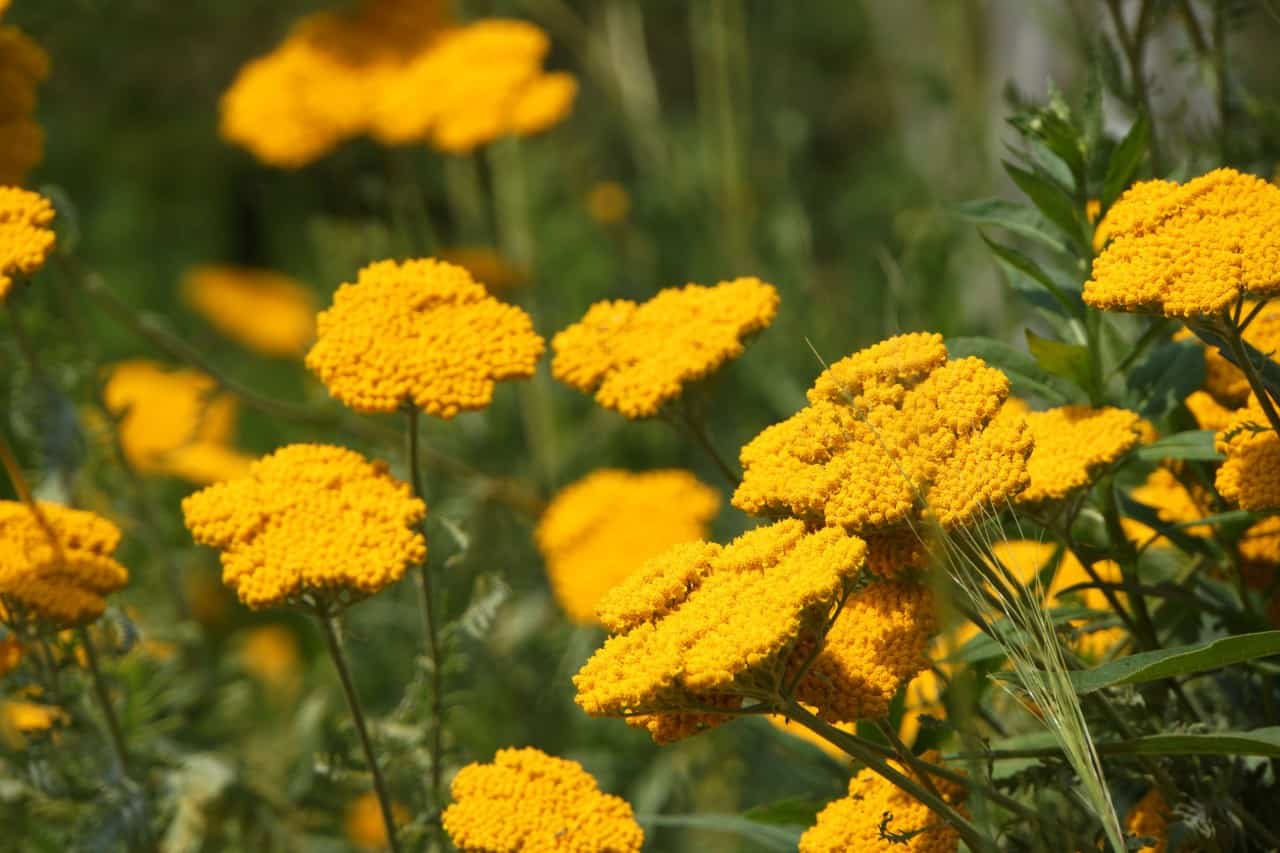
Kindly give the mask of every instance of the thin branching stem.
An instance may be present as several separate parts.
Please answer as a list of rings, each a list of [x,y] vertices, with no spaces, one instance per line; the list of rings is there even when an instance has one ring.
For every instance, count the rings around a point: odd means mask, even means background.
[[[123,733],[111,702],[109,693],[99,665],[96,650],[91,636],[86,627],[80,626],[77,630],[77,635],[84,652],[86,668],[90,675],[92,686],[105,722],[113,757],[120,775],[127,775],[129,762]]]

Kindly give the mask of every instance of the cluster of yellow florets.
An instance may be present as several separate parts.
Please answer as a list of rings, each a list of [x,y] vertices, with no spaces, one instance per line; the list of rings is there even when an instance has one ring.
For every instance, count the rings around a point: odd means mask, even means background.
[[[816,522],[842,526],[860,535],[909,527],[929,516],[948,529],[969,524],[1024,489],[1028,483],[1027,461],[1033,440],[1022,412],[1003,405],[1010,389],[1006,376],[973,357],[949,361],[940,335],[915,333],[891,338],[832,365],[809,390],[810,405],[788,419],[763,431],[742,449],[743,480],[733,497],[734,506],[755,514],[789,514]]]
[[[13,606],[0,607],[0,616],[13,623],[24,616],[60,628],[83,624],[100,616],[106,608],[105,596],[124,587],[128,580],[128,571],[112,557],[121,537],[119,529],[109,521],[93,513],[42,502],[39,506],[40,517],[25,503],[0,500],[0,597]]]
[[[19,185],[25,182],[28,173],[43,158],[44,132],[34,118],[37,100],[36,87],[49,75],[49,54],[16,27],[0,27],[0,185]]]
[[[334,295],[333,305],[317,317],[317,341],[306,356],[306,363],[336,398],[360,412],[391,412],[408,403],[436,417],[451,418],[461,411],[481,409],[491,402],[496,381],[531,376],[546,344],[534,330],[530,316],[520,308],[495,300],[464,268],[432,258],[399,262],[387,260],[362,268],[356,282],[343,284]]]
[[[458,772],[451,785],[452,804],[445,809],[440,820],[457,848],[465,853],[639,853],[645,838],[629,803],[619,797],[601,792],[595,779],[576,762],[554,757],[532,748],[498,750],[491,764],[472,763]]]
[[[561,491],[545,510],[534,535],[545,560],[552,589],[561,607],[578,623],[596,622],[595,609],[601,597],[649,559],[675,545],[705,538],[709,523],[720,507],[719,495],[684,470],[662,470],[639,473],[611,469],[597,471]]]
[[[244,66],[221,101],[221,136],[250,150],[261,162],[292,169],[314,161],[347,139],[366,133],[389,145],[428,141],[445,151],[463,152],[507,134],[526,135],[539,132],[559,122],[570,110],[578,88],[572,74],[545,72],[541,65],[550,45],[544,31],[524,21],[484,20],[461,26],[450,26],[441,0],[365,0],[348,12],[319,12],[301,19],[277,48]]]
[[[664,290],[642,305],[628,300],[607,301],[594,304],[580,321],[557,334],[553,340],[552,375],[579,390],[594,394],[597,402],[632,419],[656,416],[664,405],[680,396],[686,384],[702,379],[744,352],[744,338],[769,326],[776,313],[780,298],[774,287],[755,278],[741,278],[708,287],[694,284]]]
[[[1148,837],[1156,840],[1156,844],[1139,848],[1142,852],[1165,853],[1167,846],[1167,828],[1171,815],[1167,804],[1158,789],[1153,787],[1138,802],[1131,810],[1126,819],[1125,829],[1127,834],[1139,837]]]
[[[189,369],[170,370],[158,363],[142,360],[121,362],[110,369],[103,394],[105,405],[119,420],[117,432],[121,448],[129,464],[139,472],[172,476],[204,485],[242,475],[248,468],[251,458],[230,446],[235,430],[237,403],[230,395],[219,392],[215,381],[205,374]]]
[[[268,270],[236,266],[206,265],[189,270],[183,281],[183,294],[186,301],[222,334],[264,355],[282,357],[296,356],[303,352],[313,335],[315,309],[311,295],[307,289],[290,277]]]
[[[1171,525],[1184,524],[1195,521],[1209,514],[1210,496],[1201,490],[1189,490],[1171,468],[1161,466],[1153,470],[1142,484],[1131,491],[1131,497],[1136,501],[1154,509],[1160,521]],[[1146,544],[1157,532],[1134,518],[1122,517],[1121,524],[1126,536],[1137,545]],[[1212,527],[1203,525],[1188,525],[1182,529],[1187,535],[1198,536],[1210,535]]]
[[[1107,214],[1111,242],[1095,260],[1091,279],[1083,287],[1084,302],[1099,309],[1152,312],[1174,317],[1191,318],[1218,314],[1246,295],[1263,298],[1280,293],[1280,188],[1256,177],[1224,167],[1180,185],[1164,181],[1141,182],[1124,194]]]
[[[1216,348],[1201,344],[1204,351],[1206,373],[1202,390],[1195,391],[1186,398],[1185,404],[1201,428],[1217,431],[1225,429],[1234,414],[1247,403],[1251,391],[1247,377]],[[1244,342],[1251,345],[1268,358],[1272,358],[1280,349],[1280,305],[1266,304],[1259,309],[1241,335]],[[1189,340],[1200,343],[1200,339],[1188,330],[1182,329],[1173,337],[1177,340]],[[1247,300],[1242,307],[1245,314],[1251,314],[1258,304]]]
[[[1139,415],[1128,410],[1110,407],[1095,408],[1081,405],[1070,405],[1025,415],[1034,439],[1034,447],[1027,464],[1031,484],[1016,497],[1019,503],[1027,504],[1058,500],[1089,485],[1102,469],[1119,459],[1140,442]]]
[[[830,803],[819,813],[816,824],[801,837],[798,853],[847,853],[854,851],[869,853],[953,853],[958,848],[959,838],[957,831],[940,816],[867,768],[859,772],[849,783],[848,796]],[[962,812],[963,788],[934,777],[930,780],[939,790],[945,800]],[[937,752],[922,755],[923,760],[934,762],[938,759]],[[914,773],[899,766],[899,770],[914,777]]]
[[[370,791],[362,794],[348,805],[344,820],[344,829],[348,840],[360,851],[381,851],[387,849],[388,845],[387,831],[379,800],[374,792]],[[407,823],[412,818],[407,808],[399,802],[392,802],[393,819],[397,826]]]
[[[408,567],[425,559],[426,541],[413,527],[427,513],[425,503],[412,495],[409,486],[390,477],[384,464],[370,462],[354,451],[327,445],[302,444],[288,446],[252,464],[247,476],[208,487],[184,499],[182,506],[186,523],[196,542],[221,549],[224,582],[235,590],[244,604],[255,609],[313,597],[320,603],[366,598],[399,579]]]
[[[17,277],[28,276],[39,270],[53,249],[56,240],[54,231],[49,227],[56,213],[49,200],[37,193],[10,186],[0,186],[0,305],[4,302]]]
[[[1217,434],[1215,443],[1218,450],[1227,457],[1217,471],[1215,485],[1220,495],[1228,502],[1244,510],[1259,511],[1280,508],[1280,436],[1271,427],[1256,397],[1251,397],[1247,406],[1238,411],[1223,430]]]

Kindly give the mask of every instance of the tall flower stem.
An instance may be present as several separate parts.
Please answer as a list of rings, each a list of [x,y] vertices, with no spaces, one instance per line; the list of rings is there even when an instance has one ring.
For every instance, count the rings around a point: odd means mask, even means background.
[[[423,560],[416,575],[416,582],[423,633],[430,659],[431,695],[430,790],[433,808],[439,809],[442,805],[443,705],[443,686],[442,657],[435,617],[432,582],[429,573],[428,562]],[[408,452],[412,487],[416,496],[425,500],[420,468],[419,412],[415,406],[407,410]]]
[[[1280,416],[1277,412],[1269,392],[1243,340],[1241,329],[1234,323],[1229,321],[1222,324],[1221,332],[1238,367],[1247,379],[1248,383],[1273,430],[1280,435]]]
[[[335,616],[317,607],[315,614],[326,640],[329,652],[339,676],[351,714],[373,779],[375,791],[380,805],[391,853],[399,853],[400,848],[397,839],[397,833],[391,801],[369,737],[362,709],[345,658],[337,631]]]
[[[95,647],[88,629],[82,626],[77,629],[77,635],[84,651],[86,667],[90,675],[93,688],[106,724],[113,755],[118,771],[123,777],[127,772],[129,763],[124,739],[120,725],[113,708],[106,685],[99,666]]]
[[[679,404],[673,407],[673,417],[664,416],[664,420],[672,421],[677,428],[682,426],[713,462],[728,483],[731,489],[736,489],[740,484],[741,478],[716,447],[707,430],[705,420],[700,411],[695,410],[686,397],[682,394]]]

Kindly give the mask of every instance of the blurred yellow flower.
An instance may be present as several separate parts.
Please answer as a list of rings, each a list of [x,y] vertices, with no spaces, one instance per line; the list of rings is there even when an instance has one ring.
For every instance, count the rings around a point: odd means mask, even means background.
[[[1092,278],[1084,284],[1083,297],[1087,304],[1098,309],[1161,313],[1171,317],[1190,318],[1218,314],[1244,296],[1266,298],[1280,293],[1280,188],[1261,179],[1223,167],[1180,185],[1164,181],[1139,182],[1127,191],[1108,212],[1111,240],[1093,263]]]
[[[317,317],[317,341],[306,356],[306,365],[324,382],[331,394],[355,410],[365,412],[392,412],[407,404],[446,420],[462,411],[481,409],[490,404],[496,381],[531,377],[546,345],[534,330],[530,316],[520,308],[495,300],[464,268],[434,259],[403,261],[381,261],[361,269],[356,282],[343,284],[335,293],[332,306]]]
[[[213,378],[194,370],[182,369],[171,370],[160,364],[144,360],[120,362],[109,369],[103,396],[106,408],[119,419],[118,434],[123,453],[131,466],[142,473],[178,477],[201,485],[243,475],[251,459],[229,446],[234,434],[237,403],[230,395],[219,391]]]
[[[0,304],[4,303],[17,278],[30,276],[41,268],[52,251],[56,241],[55,232],[49,227],[56,214],[49,200],[39,194],[11,186],[0,186]]]
[[[1016,498],[1017,503],[1028,504],[1059,500],[1090,485],[1103,470],[1138,444],[1141,438],[1138,415],[1132,411],[1111,407],[1094,408],[1081,405],[1070,405],[1027,414],[1026,418],[1034,440],[1034,448],[1027,462],[1030,484]]]
[[[426,559],[426,543],[414,527],[426,514],[426,505],[412,494],[409,486],[390,477],[384,463],[371,463],[353,451],[328,445],[298,444],[285,447],[253,463],[246,476],[210,486],[184,499],[182,506],[186,524],[196,542],[220,549],[224,582],[236,591],[242,602],[255,609],[312,599],[326,607],[345,605],[375,593],[399,579],[407,568]]]
[[[1134,500],[1154,509],[1160,521],[1171,525],[1192,522],[1209,514],[1208,508],[1211,504],[1211,496],[1203,492],[1191,493],[1173,471],[1166,467],[1160,467],[1153,470],[1142,484],[1132,490],[1130,494]],[[1145,545],[1158,535],[1155,530],[1135,519],[1126,516],[1121,518],[1121,525],[1126,537],[1136,545]],[[1191,525],[1181,529],[1189,536],[1207,536],[1212,534],[1212,526]]]
[[[701,539],[707,536],[709,523],[720,507],[718,494],[684,470],[660,470],[638,473],[604,468],[563,489],[547,507],[535,531],[535,540],[544,558],[554,594],[570,618],[579,623],[596,623],[595,607],[603,595],[647,561],[672,546]]]
[[[1242,534],[1237,546],[1241,557],[1248,563],[1273,569],[1280,564],[1280,516],[1270,516],[1253,524]],[[4,669],[0,664],[0,670]]]
[[[498,750],[491,764],[473,763],[461,769],[451,784],[452,803],[442,812],[442,824],[457,848],[464,853],[510,853],[514,851],[590,851],[594,853],[640,853],[645,834],[636,821],[631,805],[621,798],[601,792],[595,779],[576,762],[553,757],[533,748]]]
[[[580,321],[557,334],[551,343],[555,353],[551,369],[556,378],[585,393],[594,393],[597,403],[633,419],[656,416],[664,405],[679,397],[687,384],[703,379],[744,352],[744,338],[771,325],[780,302],[776,288],[756,278],[741,278],[708,287],[694,284],[664,290],[645,303],[637,304],[628,300],[605,301],[594,304]]]
[[[351,802],[347,808],[344,823],[345,834],[352,845],[361,851],[374,851],[387,849],[388,845],[386,826],[377,796],[372,792],[366,792]],[[400,802],[393,802],[391,808],[393,819],[398,826],[408,822],[411,816],[406,808]]]
[[[0,678],[16,669],[21,662],[23,655],[23,647],[15,634],[9,632],[0,642]]]
[[[1125,829],[1127,833],[1135,836],[1155,838],[1157,844],[1136,848],[1140,851],[1152,851],[1152,853],[1164,853],[1167,849],[1167,826],[1171,818],[1170,810],[1158,788],[1152,787],[1131,810],[1126,818]]]
[[[298,356],[303,352],[313,336],[315,306],[310,292],[292,278],[269,270],[223,265],[204,265],[189,270],[183,280],[183,294],[186,301],[220,333],[264,355],[280,357]]]
[[[67,714],[58,707],[22,700],[0,700],[0,743],[11,749],[23,749],[27,741],[26,735],[48,731],[59,725],[65,725],[69,720]]]
[[[513,289],[527,283],[527,273],[509,262],[494,249],[482,246],[460,246],[443,250],[439,254],[439,259],[466,269],[476,281],[484,285],[490,292],[499,293]]]
[[[299,675],[300,653],[298,642],[293,632],[283,625],[273,624],[250,629],[245,633],[240,646],[239,659],[243,669],[267,687],[283,690],[288,690],[295,686]],[[381,821],[375,798],[375,815]]]
[[[44,132],[34,118],[37,99],[37,85],[48,77],[50,61],[45,50],[14,26],[0,27],[0,185],[22,185],[28,174],[43,158]]]
[[[613,181],[602,181],[593,185],[588,192],[586,198],[586,206],[590,216],[597,222],[603,225],[613,225],[625,220],[630,211],[630,197],[626,190],[620,183]]]
[[[1224,428],[1216,436],[1215,445],[1227,458],[1217,471],[1215,479],[1216,488],[1224,500],[1244,510],[1261,511],[1280,508],[1280,437],[1271,427],[1256,397],[1250,396],[1247,406],[1238,411]]]
[[[1198,390],[1188,395],[1184,401],[1185,405],[1196,421],[1200,429],[1215,431],[1219,431],[1225,428],[1235,414],[1235,409],[1222,405],[1216,398],[1206,391]]]
[[[1174,336],[1174,340],[1192,340],[1204,348],[1206,372],[1203,390],[1224,407],[1235,409],[1245,405],[1250,393],[1250,386],[1244,374],[1215,347],[1207,346],[1189,330],[1181,329]],[[1242,335],[1243,340],[1257,349],[1267,358],[1273,358],[1280,349],[1280,306],[1269,303],[1260,308]],[[1243,312],[1248,315],[1258,304],[1255,300],[1246,300]]]
[[[113,523],[93,513],[44,502],[39,503],[40,519],[24,502],[0,501],[0,597],[5,603],[0,616],[13,627],[25,618],[62,628],[83,624],[101,616],[106,606],[105,596],[124,587],[128,581],[128,571],[111,556],[122,538],[120,531]]]

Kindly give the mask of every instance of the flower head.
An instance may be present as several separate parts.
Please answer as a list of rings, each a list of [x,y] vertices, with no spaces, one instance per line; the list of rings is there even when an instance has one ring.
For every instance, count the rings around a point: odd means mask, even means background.
[[[520,308],[497,301],[462,267],[430,258],[399,263],[387,259],[361,269],[356,282],[344,284],[335,293],[332,306],[317,317],[317,341],[306,356],[306,365],[319,376],[335,397],[360,412],[391,412],[408,403],[446,420],[465,410],[481,409],[490,404],[496,381],[531,377],[546,344],[534,330],[530,316]]]
[[[1215,431],[1225,429],[1235,413],[1235,409],[1225,406],[1207,391],[1197,389],[1185,398],[1184,403],[1196,422],[1200,429]]]
[[[287,690],[294,686],[299,673],[300,651],[297,640],[293,632],[282,624],[270,624],[246,631],[240,650],[239,658],[243,669],[267,687]]]
[[[601,792],[595,779],[576,762],[554,757],[532,748],[498,750],[491,764],[474,763],[462,768],[451,784],[452,803],[442,812],[442,824],[456,846],[464,853],[509,853],[513,851],[542,851],[552,853],[640,853],[644,836],[629,803],[619,797]]]
[[[1280,516],[1269,516],[1253,524],[1243,532],[1237,546],[1240,556],[1249,564],[1272,567],[1280,566]]]
[[[1107,214],[1111,241],[1095,260],[1091,279],[1084,284],[1083,297],[1087,304],[1102,309],[1159,313],[1171,317],[1190,318],[1217,314],[1245,295],[1264,298],[1280,293],[1280,189],[1262,179],[1224,167],[1180,185],[1164,181],[1141,182],[1126,192]]]
[[[370,791],[362,794],[350,803],[347,808],[344,821],[345,834],[354,847],[362,851],[377,851],[386,849],[388,845],[386,827],[378,798],[374,792]],[[400,802],[392,802],[393,819],[397,825],[407,823],[411,816],[406,808]]]
[[[959,838],[957,831],[927,807],[870,769],[863,769],[850,781],[847,797],[829,803],[819,814],[816,824],[801,836],[798,853],[844,853],[855,850],[867,853],[952,853],[958,848]],[[935,779],[931,780],[946,801],[962,810],[963,790],[960,786]],[[901,842],[888,839],[882,829],[907,839]],[[938,761],[937,752],[922,755],[925,761]],[[915,772],[897,765],[897,769],[915,778]]]
[[[28,735],[46,732],[69,722],[68,715],[60,707],[23,700],[0,700],[0,743],[14,749],[21,749],[25,747]]]
[[[1160,521],[1172,525],[1185,524],[1207,516],[1211,498],[1201,490],[1190,491],[1170,468],[1161,466],[1153,470],[1142,484],[1132,490],[1130,494],[1134,500],[1155,510]],[[1134,518],[1122,517],[1121,524],[1126,536],[1137,545],[1145,544],[1158,535],[1156,531]],[[1205,525],[1188,525],[1182,529],[1188,536],[1203,536],[1211,534],[1212,528]]]
[[[1165,853],[1168,847],[1167,827],[1172,817],[1168,806],[1158,788],[1153,787],[1143,796],[1128,814],[1125,824],[1126,833],[1134,836],[1155,838],[1156,842],[1155,846],[1144,846],[1139,850],[1154,853]]]
[[[1139,416],[1132,411],[1110,407],[1095,408],[1081,405],[1068,405],[1041,412],[1030,412],[1026,417],[1034,439],[1034,448],[1027,464],[1031,484],[1015,499],[1020,503],[1027,504],[1058,500],[1091,484],[1102,469],[1114,462],[1140,442]]]
[[[720,508],[718,494],[684,470],[661,470],[638,473],[608,469],[597,471],[561,491],[548,506],[536,529],[536,542],[545,559],[554,594],[571,619],[581,623],[596,622],[595,609],[601,597],[648,560],[672,546],[705,538],[710,520]]]
[[[25,503],[0,500],[0,598],[7,602],[0,610],[0,617],[11,624],[25,617],[61,628],[84,624],[101,616],[106,606],[105,596],[124,587],[128,581],[128,571],[111,556],[120,542],[121,533],[113,523],[93,513],[49,503],[39,503],[39,516]]]
[[[182,504],[186,524],[196,542],[220,549],[224,580],[247,606],[256,609],[311,598],[324,605],[348,602],[372,595],[400,578],[408,566],[421,562],[426,556],[425,539],[412,527],[426,515],[425,503],[412,495],[409,486],[390,477],[383,463],[371,463],[353,451],[328,445],[298,444],[285,447],[251,465],[246,476],[211,486],[186,498]]]
[[[269,270],[232,266],[207,265],[190,269],[184,278],[183,291],[186,301],[221,333],[259,353],[270,356],[289,357],[301,354],[312,338],[314,323],[314,305],[310,293],[292,278]]]
[[[742,449],[743,480],[733,497],[734,506],[757,515],[787,514],[848,529],[861,535],[910,527],[930,517],[947,530],[971,523],[1026,488],[1032,440],[1024,415],[1016,408],[1004,406],[1010,388],[1006,376],[973,357],[949,361],[940,335],[913,333],[892,338],[833,364],[809,391],[809,405],[788,419],[767,428]]]
[[[1215,444],[1218,450],[1226,454],[1226,460],[1218,469],[1215,479],[1216,489],[1226,501],[1244,510],[1259,511],[1280,508],[1280,436],[1272,429],[1256,397],[1250,397],[1248,405],[1237,412],[1223,430],[1217,434]]]
[[[233,397],[219,391],[212,377],[191,369],[171,370],[160,364],[144,360],[132,360],[117,364],[110,369],[103,394],[107,409],[119,418],[118,435],[123,453],[131,466],[142,473],[179,477],[197,483],[206,484],[242,475],[247,469],[251,458],[229,446],[234,434],[237,404]]]
[[[54,231],[49,227],[54,217],[54,209],[49,200],[39,194],[11,186],[0,186],[0,305],[4,302],[17,277],[32,275],[41,268],[53,249],[56,239]]]
[[[594,304],[580,321],[557,334],[553,340],[553,375],[578,390],[595,394],[596,402],[633,419],[655,416],[665,404],[679,397],[687,384],[705,378],[744,351],[744,338],[767,327],[776,315],[779,299],[776,288],[755,278],[741,278],[708,287],[694,284],[664,290],[642,305],[624,299]]]
[[[22,185],[29,172],[43,158],[44,132],[34,118],[37,99],[37,85],[48,77],[50,61],[47,52],[16,27],[0,27],[0,141],[0,185]]]

